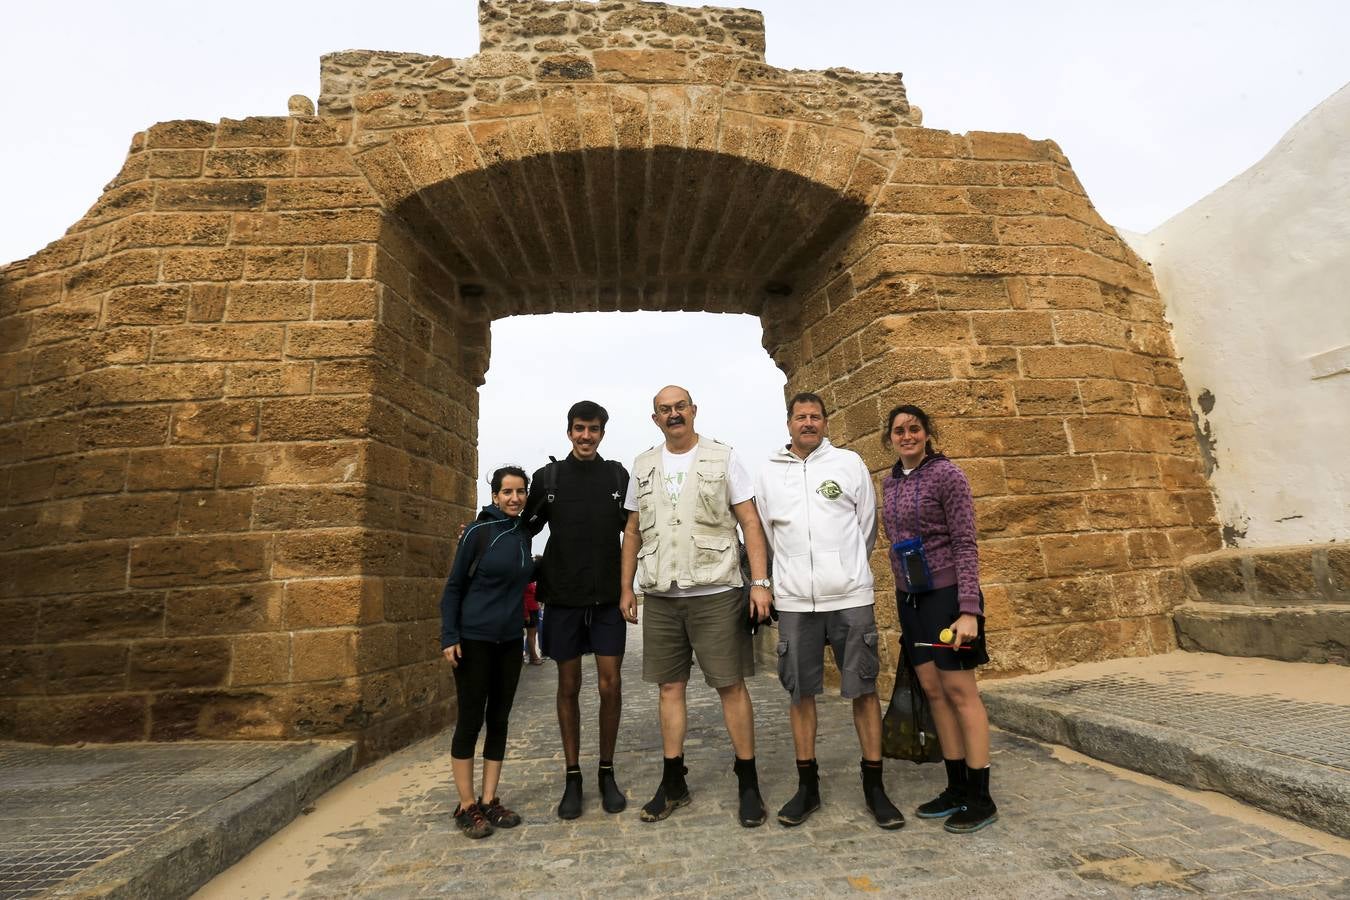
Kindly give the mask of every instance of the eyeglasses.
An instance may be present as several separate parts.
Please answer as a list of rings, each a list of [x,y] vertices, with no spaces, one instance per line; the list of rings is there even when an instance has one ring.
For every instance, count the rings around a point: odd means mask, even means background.
[[[659,415],[668,415],[673,412],[683,414],[691,405],[688,401],[680,401],[673,405],[660,405],[656,406],[656,410]]]

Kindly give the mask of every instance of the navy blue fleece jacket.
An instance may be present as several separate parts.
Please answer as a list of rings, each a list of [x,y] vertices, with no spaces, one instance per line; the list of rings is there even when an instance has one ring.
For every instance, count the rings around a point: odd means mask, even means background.
[[[523,625],[523,591],[532,574],[531,537],[518,519],[510,517],[494,506],[486,506],[462,536],[440,601],[442,621],[441,646],[443,650],[465,639],[498,642],[520,638]],[[469,579],[469,569],[475,555],[480,559],[473,578]]]

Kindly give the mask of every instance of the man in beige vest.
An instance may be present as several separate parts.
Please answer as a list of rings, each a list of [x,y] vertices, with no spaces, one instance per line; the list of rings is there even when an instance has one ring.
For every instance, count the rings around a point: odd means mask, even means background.
[[[738,779],[738,820],[745,827],[761,826],[766,816],[755,769],[753,708],[743,679],[754,672],[748,619],[767,620],[771,603],[764,535],[753,503],[753,479],[729,446],[698,435],[693,428],[697,409],[685,388],[668,385],[655,396],[652,419],[665,435],[665,441],[639,455],[633,467],[624,506],[629,512],[623,540],[620,609],[631,624],[639,621],[633,585],[635,575],[645,599],[643,680],[659,684],[659,712],[664,758],[663,778],[652,800],[641,809],[642,821],[659,821],[690,801],[683,755],[687,721],[686,689],[695,653],[707,684],[718,691],[735,755],[734,770]],[[751,572],[750,611],[744,609],[736,525],[743,531]]]

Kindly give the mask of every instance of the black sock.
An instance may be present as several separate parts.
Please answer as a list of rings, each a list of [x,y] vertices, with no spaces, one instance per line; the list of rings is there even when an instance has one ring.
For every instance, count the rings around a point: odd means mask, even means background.
[[[966,762],[964,758],[956,759],[948,759],[944,758],[944,764],[948,779],[948,785],[949,789],[959,789],[964,788],[966,781]]]
[[[682,754],[675,757],[663,757],[663,783],[670,785],[683,785],[685,772],[684,758]]]
[[[734,762],[733,769],[738,779],[739,785],[742,789],[752,786],[758,788],[757,772],[755,758],[742,759],[737,757]]]
[[[882,784],[883,764],[881,760],[874,761],[863,759],[861,761],[861,770],[862,776],[865,786],[874,784],[878,785]]]
[[[566,776],[569,778],[574,776],[581,777],[581,769],[579,765],[566,766]]]

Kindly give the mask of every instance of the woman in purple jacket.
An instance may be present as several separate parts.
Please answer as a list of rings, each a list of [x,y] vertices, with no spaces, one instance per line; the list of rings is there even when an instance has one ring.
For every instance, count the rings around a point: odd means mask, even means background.
[[[891,544],[889,558],[896,578],[897,604],[904,649],[929,700],[948,775],[948,785],[938,797],[917,807],[920,818],[947,818],[945,829],[955,833],[970,833],[997,820],[997,808],[990,796],[990,735],[987,714],[979,694],[974,669],[988,660],[984,637],[983,599],[979,586],[979,568],[973,500],[969,483],[962,470],[931,446],[936,433],[927,414],[917,406],[901,405],[889,412],[882,444],[897,454],[897,461],[883,481],[883,522]],[[940,639],[945,628],[955,633],[948,642]],[[915,646],[949,643],[951,647]]]

